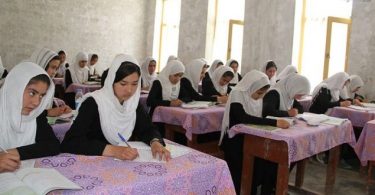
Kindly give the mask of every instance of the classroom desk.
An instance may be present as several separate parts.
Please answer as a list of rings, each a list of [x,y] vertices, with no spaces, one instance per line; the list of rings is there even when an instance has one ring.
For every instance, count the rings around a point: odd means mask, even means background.
[[[222,121],[225,109],[225,107],[219,106],[215,106],[204,109],[186,109],[178,107],[168,107],[159,106],[155,110],[152,118],[153,122],[159,122],[165,124],[165,136],[167,139],[174,140],[174,133],[177,132],[185,134],[187,138],[187,146],[198,150],[204,152],[211,154],[216,154],[220,155],[220,150],[218,146],[218,140],[213,141],[201,144],[197,142],[197,135],[204,134],[214,132],[221,132],[221,127]]]
[[[192,150],[188,154],[176,158],[167,163],[146,163],[114,160],[113,158],[98,156],[88,156],[68,154],[61,154],[57,156],[41,158],[36,161],[36,167],[54,168],[66,177],[77,184],[82,186],[83,190],[55,190],[49,194],[132,194],[136,195],[141,194],[204,194],[221,194],[230,195],[235,194],[235,191],[229,170],[225,161],[197,151]],[[165,140],[172,145],[176,143]]]
[[[303,99],[297,100],[302,106],[304,111],[305,112],[309,112],[309,109],[312,103],[312,96],[305,96]]]
[[[355,147],[355,151],[357,155],[361,162],[362,166],[366,166],[368,161],[375,161],[375,120],[370,120],[372,121],[367,122],[364,127]]]
[[[85,94],[91,92],[92,92],[101,88],[101,85],[90,85],[82,84],[72,83],[65,91],[66,93],[70,93],[75,92],[78,90],[76,89],[81,89],[84,95]]]
[[[375,110],[368,111],[358,110],[352,108],[342,107],[335,107],[331,109],[330,116],[341,118],[345,118],[349,119],[352,123],[354,127],[364,127],[367,122],[375,119]]]
[[[51,126],[55,135],[58,139],[60,142],[60,144],[63,140],[67,131],[69,130],[72,124],[72,122],[66,122],[64,123],[55,124],[51,125]]]
[[[149,107],[147,105],[147,100],[148,94],[143,94],[141,93],[139,102],[143,107],[146,112],[150,111],[149,110]]]
[[[353,128],[350,121],[344,122],[341,126],[325,125],[324,124],[317,127],[309,127],[305,122],[297,121],[297,124],[288,129],[279,129],[271,131],[266,130],[262,130],[258,127],[244,125],[242,124],[233,126],[229,131],[229,137],[232,137],[236,134],[241,133],[245,134],[244,142],[243,159],[243,168],[242,177],[241,194],[250,194],[252,181],[254,157],[262,158],[273,162],[278,163],[278,172],[276,192],[277,195],[287,194],[288,188],[289,167],[290,163],[302,160],[324,151],[329,150],[330,154],[326,177],[326,193],[332,192],[335,180],[335,175],[339,159],[340,147],[341,144],[347,143],[354,147],[355,139]],[[296,187],[301,188],[303,184],[304,166],[305,160],[297,165]]]
[[[54,78],[52,79],[55,85],[64,85],[64,78]]]
[[[362,166],[369,166],[368,173],[368,184],[373,183],[375,183],[375,180],[372,179],[372,170],[374,166],[375,168],[375,120],[370,120],[372,121],[367,122],[364,127],[355,147],[355,151],[357,155],[360,160]]]

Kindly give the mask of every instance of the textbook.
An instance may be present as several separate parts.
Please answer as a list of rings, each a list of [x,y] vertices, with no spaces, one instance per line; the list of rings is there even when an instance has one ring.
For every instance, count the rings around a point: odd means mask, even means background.
[[[131,147],[137,149],[139,155],[140,156],[133,160],[133,162],[151,162],[162,163],[166,163],[166,161],[161,161],[157,158],[159,157],[153,158],[151,150],[151,147],[146,144],[142,142],[136,141],[132,141],[134,142],[128,142]],[[170,144],[166,144],[166,149],[170,152],[171,156],[172,159],[187,154],[191,151],[189,148],[181,146]],[[128,146],[123,143],[120,143],[119,146]]]
[[[301,120],[306,121],[307,124],[311,126],[317,126],[321,124],[337,125],[336,126],[343,124],[347,119],[343,119],[335,117],[328,116],[323,114],[317,114],[305,112],[306,113],[300,114],[299,114],[295,117]]]
[[[99,85],[102,83],[95,81],[87,81],[82,84],[89,85]]]
[[[375,110],[375,108],[362,106],[352,105],[351,105],[348,107],[356,110],[367,111]]]
[[[373,103],[362,103],[363,106],[367,108],[371,108],[375,109],[375,104]]]
[[[57,170],[48,168],[22,168],[14,172],[0,173],[0,194],[14,194],[37,195],[43,195],[53,190],[62,189],[69,189],[78,190],[82,189],[82,188],[65,177],[58,172]]]
[[[294,118],[288,117],[280,117],[268,116],[265,118],[277,120],[280,119],[282,119],[288,122],[290,126],[291,126],[295,125],[296,121]]]
[[[203,101],[193,101],[188,103],[184,103],[180,106],[183,108],[195,109],[202,108],[207,108],[211,106],[215,105],[215,102]]]
[[[272,131],[280,129],[280,128],[274,126],[266,125],[259,125],[251,124],[247,124],[245,125],[251,128],[260,129],[258,130]]]

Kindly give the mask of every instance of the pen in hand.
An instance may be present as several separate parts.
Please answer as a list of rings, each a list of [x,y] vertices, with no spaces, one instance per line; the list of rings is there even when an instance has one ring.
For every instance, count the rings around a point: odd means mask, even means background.
[[[123,136],[119,133],[118,134],[118,135],[121,140],[122,141],[130,148],[132,148]]]
[[[0,145],[0,149],[5,153],[10,153],[8,151],[1,146]]]

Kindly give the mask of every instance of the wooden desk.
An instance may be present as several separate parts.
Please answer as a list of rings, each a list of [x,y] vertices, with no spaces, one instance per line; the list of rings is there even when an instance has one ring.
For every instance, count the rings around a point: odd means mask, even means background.
[[[335,181],[335,175],[339,158],[341,144],[347,143],[354,147],[355,143],[355,138],[352,125],[349,120],[339,126],[327,125],[321,125],[317,127],[309,127],[305,122],[297,121],[297,124],[288,129],[279,129],[271,131],[261,129],[257,127],[244,125],[242,124],[233,126],[229,131],[229,137],[233,137],[237,133],[244,133],[243,158],[243,167],[241,187],[241,194],[250,194],[254,161],[254,157],[262,158],[279,164],[276,192],[277,195],[286,194],[288,190],[289,168],[290,163],[294,162],[298,162],[297,166],[296,185],[297,188],[302,188],[303,182],[304,168],[307,161],[301,161],[321,152],[329,150],[330,154],[327,170],[326,185],[326,193],[332,192]]]
[[[176,107],[164,107],[160,106],[155,109],[153,116],[153,122],[159,122],[165,124],[165,137],[170,140],[174,140],[175,133],[180,133],[184,134],[187,138],[187,146],[198,150],[221,158],[223,154],[219,148],[218,144],[218,140],[208,142],[204,143],[198,143],[197,139],[199,135],[215,132],[220,132],[222,120],[224,113],[225,107],[216,107],[216,106],[204,109],[187,109]]]

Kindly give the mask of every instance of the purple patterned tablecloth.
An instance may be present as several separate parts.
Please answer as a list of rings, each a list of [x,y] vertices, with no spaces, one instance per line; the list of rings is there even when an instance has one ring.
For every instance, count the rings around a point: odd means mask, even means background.
[[[154,194],[220,194],[230,195],[235,193],[233,184],[229,170],[225,161],[197,151],[192,150],[192,152],[174,159],[167,163],[145,163],[114,160],[113,158],[98,156],[87,156],[68,154],[61,154],[57,156],[37,159],[36,167],[54,168],[70,180],[81,186],[84,190],[55,190],[49,194],[131,194],[138,195],[143,194],[147,195]]]
[[[155,122],[167,123],[168,124],[182,126],[186,131],[185,136],[190,140],[192,140],[192,134],[205,134],[207,133],[221,131],[221,126],[224,113],[226,107],[215,106],[203,109],[186,109],[178,107],[169,107],[159,106],[154,110],[152,121]]]
[[[68,93],[75,92],[76,92],[77,89],[82,89],[83,94],[90,93],[88,92],[92,92],[101,88],[101,85],[91,85],[81,84],[73,83],[64,91]]]
[[[52,79],[55,85],[64,85],[64,78],[54,78]]]
[[[364,127],[355,147],[355,151],[357,155],[361,162],[362,166],[366,166],[369,160],[370,161],[375,161],[375,120],[370,120],[372,121],[367,122]]]
[[[312,102],[312,96],[307,96],[302,99],[298,100],[298,102],[302,105],[304,112],[308,112]]]
[[[149,110],[149,107],[147,105],[147,100],[148,94],[142,94],[141,93],[139,102],[143,107],[146,112],[150,111]]]
[[[346,118],[350,120],[355,127],[364,127],[367,122],[375,119],[375,111],[368,111],[358,110],[350,108],[342,107],[335,107],[331,109],[330,116],[341,118]]]
[[[57,137],[60,142],[60,144],[63,140],[67,131],[70,129],[72,123],[70,122],[65,122],[67,123],[63,123],[51,125],[56,137]]]
[[[288,129],[278,129],[271,131],[267,130],[263,130],[253,127],[248,126],[243,124],[236,125],[232,127],[229,131],[229,137],[232,137],[238,133],[242,133],[254,135],[275,140],[280,140],[286,142],[288,146],[289,156],[289,163],[304,159],[311,156],[330,149],[334,147],[342,144],[347,143],[354,147],[356,141],[352,125],[350,121],[345,121],[341,126],[327,125],[323,124],[315,127],[309,126],[303,121],[297,121],[296,125],[293,126]]]

